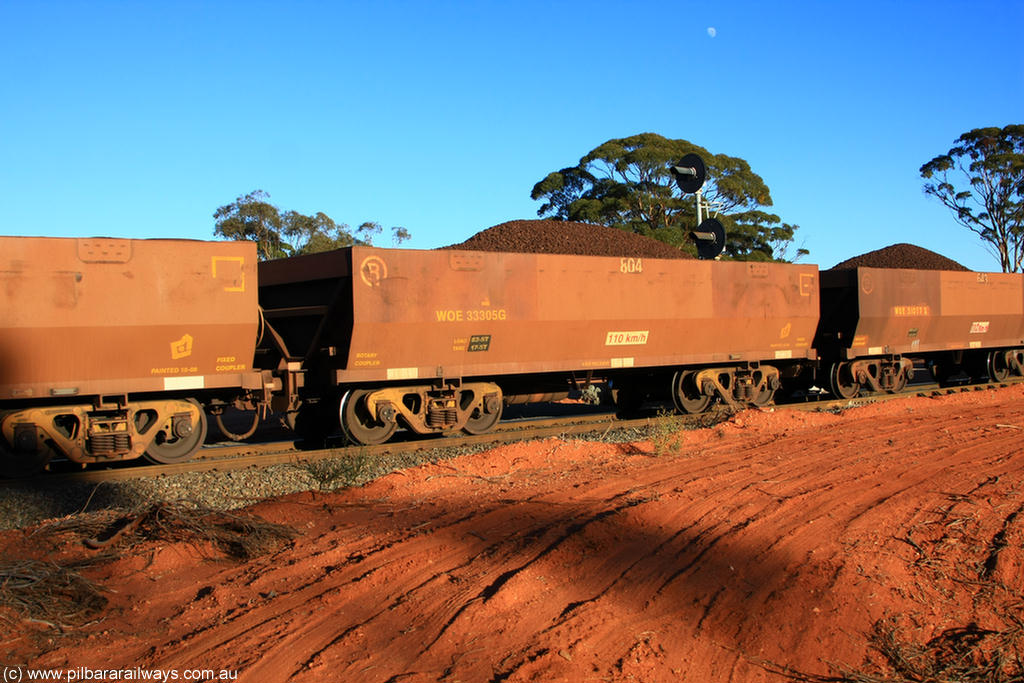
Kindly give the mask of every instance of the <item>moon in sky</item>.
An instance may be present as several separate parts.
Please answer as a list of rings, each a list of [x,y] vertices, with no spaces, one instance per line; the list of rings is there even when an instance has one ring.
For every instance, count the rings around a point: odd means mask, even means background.
[[[707,30],[707,34],[712,38],[716,37],[717,33],[717,31],[715,27],[708,27]]]

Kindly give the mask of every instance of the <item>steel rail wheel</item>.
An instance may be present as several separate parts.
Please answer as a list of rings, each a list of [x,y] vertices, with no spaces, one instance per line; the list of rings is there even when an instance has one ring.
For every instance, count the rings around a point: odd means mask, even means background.
[[[770,404],[774,397],[775,392],[766,381],[765,383],[764,389],[757,393],[751,400],[751,404],[757,407],[762,407]]]
[[[348,391],[342,396],[339,407],[339,419],[343,432],[351,443],[365,445],[376,445],[386,442],[397,430],[397,422],[381,422],[368,411],[364,399],[372,391],[361,389],[353,389]]]
[[[674,373],[672,383],[672,399],[677,410],[682,413],[697,414],[704,412],[710,406],[713,397],[703,393],[696,383],[697,372],[692,370],[683,370]]]
[[[464,432],[471,435],[477,435],[490,432],[497,425],[501,418],[503,411],[503,405],[500,399],[497,403],[497,409],[493,412],[488,413],[481,407],[474,410],[472,414],[467,420],[463,428]]]
[[[156,435],[153,441],[144,453],[144,459],[156,464],[173,464],[187,461],[197,452],[204,442],[207,434],[208,426],[205,412],[196,400],[189,399],[185,402],[195,407],[197,414],[196,420],[187,427],[182,423],[177,423],[172,419],[169,425],[165,424]],[[148,431],[148,427],[139,428],[139,432]]]
[[[856,397],[859,393],[861,388],[859,383],[855,381],[851,373],[851,364],[844,362],[832,364],[829,374],[829,384],[830,392],[838,398],[849,399]]]
[[[1011,364],[1013,373],[1018,376],[1024,377],[1024,349],[1012,349],[1008,354],[1008,360]]]
[[[993,351],[987,354],[986,363],[986,369],[989,379],[994,382],[1004,382],[1009,378],[1011,370],[1007,362],[1007,354],[1003,351]]]
[[[893,393],[893,394],[902,392],[906,387],[909,381],[909,374],[901,367],[891,389],[888,390],[888,393]]]

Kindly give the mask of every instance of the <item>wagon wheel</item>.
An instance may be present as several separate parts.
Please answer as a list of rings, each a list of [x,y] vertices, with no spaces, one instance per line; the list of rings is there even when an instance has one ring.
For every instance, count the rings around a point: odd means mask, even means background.
[[[846,399],[851,399],[857,396],[860,390],[860,384],[855,381],[851,373],[851,367],[849,363],[835,363],[830,367],[829,378],[829,385],[830,391],[835,397]]]
[[[705,411],[711,403],[713,397],[703,393],[696,384],[697,373],[693,369],[674,372],[672,383],[672,394],[673,402],[677,410],[682,413],[697,414]]]
[[[369,412],[364,399],[371,391],[360,389],[354,389],[346,392],[342,397],[339,408],[339,419],[342,429],[346,436],[352,443],[366,445],[375,445],[383,443],[390,439],[397,429],[397,422],[382,422]]]
[[[771,387],[768,381],[764,381],[764,388],[755,395],[751,400],[751,404],[757,407],[762,407],[769,404],[773,399],[775,392]]]
[[[160,427],[153,440],[144,453],[145,459],[156,464],[174,464],[189,460],[203,444],[207,434],[208,424],[204,410],[194,398],[183,402],[194,408],[193,415],[194,420],[187,427],[185,422],[177,426],[172,419]],[[136,428],[141,433],[145,433],[156,425],[143,421],[152,418],[147,411],[139,411],[136,415]]]
[[[228,422],[232,424],[231,428],[225,424],[225,414],[228,409],[224,409],[214,413],[214,420],[218,428],[225,437],[233,441],[242,441],[252,436],[257,430],[261,421],[259,410],[245,411],[241,411],[236,409],[232,409],[239,417],[237,418],[241,425],[235,424],[235,419],[229,418]],[[232,430],[232,427],[246,426],[244,425],[249,424],[246,428],[237,432]]]
[[[503,410],[499,407],[498,411],[491,413],[487,413],[479,409],[475,410],[472,415],[467,421],[463,429],[466,433],[473,435],[483,434],[491,431],[500,420]]]
[[[892,387],[887,392],[895,394],[902,392],[907,386],[909,379],[909,374],[901,367],[899,370]]]
[[[1002,351],[992,351],[987,355],[986,364],[986,369],[988,377],[991,381],[1001,383],[1006,381],[1010,374],[1010,368],[1007,362],[1007,354]]]
[[[893,386],[889,389],[889,393],[898,393],[906,388],[906,383],[910,381],[910,373],[906,372],[901,365],[899,370],[896,374],[896,377],[893,381]]]
[[[500,420],[503,412],[503,406],[500,400],[497,403],[497,410],[489,413],[484,410],[483,406],[475,409],[463,427],[463,431],[471,435],[483,434],[491,431]]]
[[[1017,348],[1009,352],[1009,358],[1011,361],[1013,373],[1018,376],[1024,376],[1024,349]]]

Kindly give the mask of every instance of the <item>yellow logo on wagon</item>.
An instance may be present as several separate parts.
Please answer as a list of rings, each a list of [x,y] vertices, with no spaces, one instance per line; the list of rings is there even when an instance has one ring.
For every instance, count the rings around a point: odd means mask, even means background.
[[[171,358],[175,360],[187,357],[192,354],[193,338],[190,334],[185,334],[178,340],[170,342]]]
[[[367,256],[363,261],[360,267],[360,275],[363,282],[370,287],[376,287],[380,285],[382,281],[387,278],[387,265],[379,256]]]

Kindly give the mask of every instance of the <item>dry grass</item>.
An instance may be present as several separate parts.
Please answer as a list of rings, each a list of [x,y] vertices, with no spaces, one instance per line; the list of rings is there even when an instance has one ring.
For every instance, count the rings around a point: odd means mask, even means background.
[[[999,629],[984,629],[973,623],[960,627],[947,629],[923,643],[911,633],[918,629],[906,627],[897,617],[876,621],[869,641],[871,647],[881,659],[872,669],[847,670],[843,667],[835,667],[840,671],[833,675],[809,674],[766,662],[757,662],[766,670],[789,679],[811,683],[1021,683],[1024,679],[1024,628],[1018,614],[1009,618],[1009,626]]]
[[[63,629],[81,625],[97,615],[107,603],[100,587],[80,575],[76,570],[81,565],[64,565],[35,559],[0,563],[0,607],[6,608],[22,619],[27,619],[48,626]],[[3,609],[0,613],[0,621],[12,621]]]
[[[329,491],[341,488],[359,485],[365,481],[372,469],[374,462],[374,458],[361,451],[353,455],[339,458],[327,458],[308,461],[295,466],[306,472],[317,484],[321,491]]]
[[[106,547],[127,537],[139,540],[155,540],[192,543],[199,548],[208,543],[232,559],[247,560],[274,552],[293,540],[298,532],[288,526],[271,523],[258,518],[204,508],[181,502],[155,503],[139,512],[118,519],[96,537],[88,540],[86,544],[93,548]]]
[[[150,504],[138,510],[125,513],[110,513],[74,516],[39,528],[36,533],[60,537],[70,534],[83,538],[86,546],[94,550],[128,546],[144,541],[182,542],[192,544],[202,551],[211,546],[230,558],[244,561],[274,552],[291,542],[297,534],[293,528],[273,523],[254,517],[215,510],[180,501]]]
[[[876,622],[871,638],[871,645],[881,656],[891,671],[884,677],[853,674],[849,681],[954,681],[986,683],[1010,683],[1024,681],[1024,638],[1024,630],[1018,606],[1017,615],[1004,611],[999,628],[985,629],[974,623],[947,629],[923,643],[916,642],[910,635],[909,630],[894,618]]]
[[[112,511],[76,515],[41,526],[32,533],[31,538],[58,546],[65,544],[70,536],[96,552],[79,561],[59,563],[44,560],[28,559],[0,563],[0,623],[12,624],[18,619],[65,631],[80,626],[101,615],[107,603],[102,587],[83,577],[78,570],[115,559],[127,548],[142,541],[182,542],[192,544],[201,553],[215,551],[232,559],[245,560],[275,552],[291,542],[297,534],[293,528],[252,517],[212,510],[181,502],[151,504],[132,512],[120,513]]]
[[[1011,535],[1019,546],[1019,525],[1024,513],[1024,507],[1014,502],[1022,493],[991,478],[967,494],[946,494],[946,503],[901,537],[893,538],[914,550],[903,559],[916,578],[912,600],[925,606],[948,605],[949,613],[970,614],[957,623],[940,625],[912,611],[877,620],[867,638],[871,663],[856,667],[833,664],[829,675],[810,674],[769,662],[757,661],[766,670],[789,679],[814,683],[1024,683],[1024,592],[1020,585],[1006,585],[996,570],[1001,554],[1009,549]],[[921,610],[929,615],[935,610]]]

